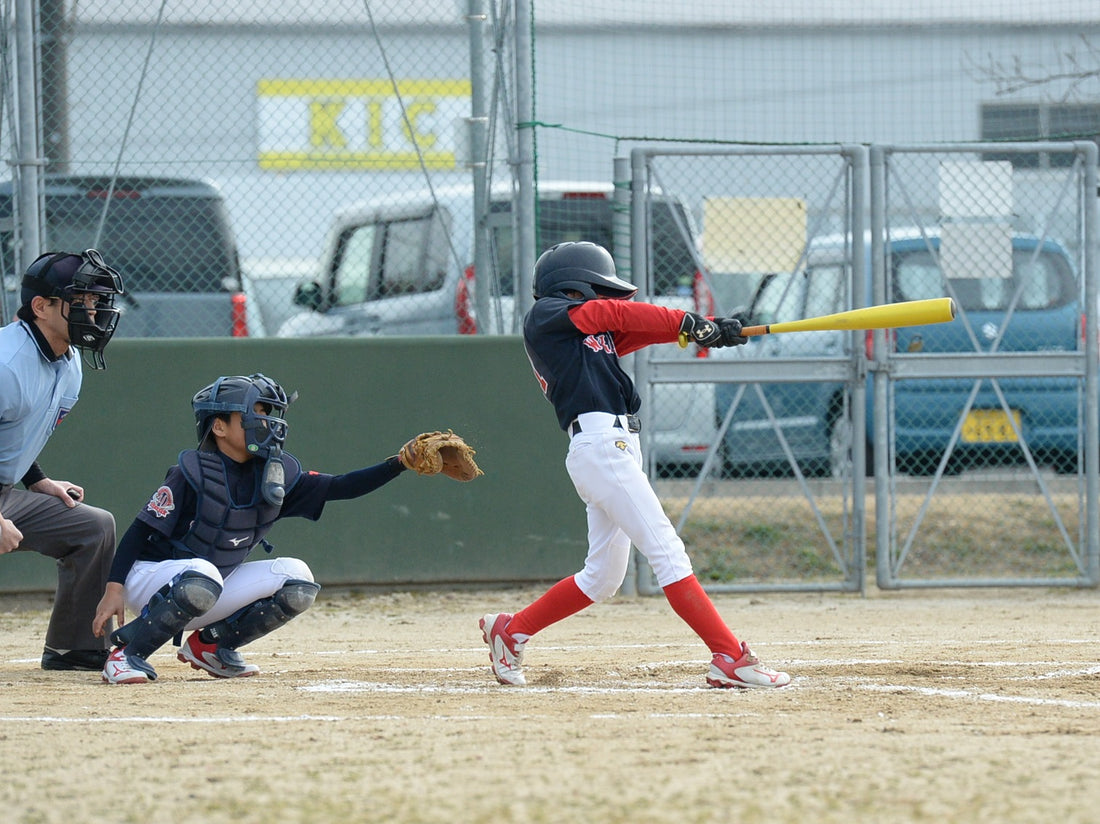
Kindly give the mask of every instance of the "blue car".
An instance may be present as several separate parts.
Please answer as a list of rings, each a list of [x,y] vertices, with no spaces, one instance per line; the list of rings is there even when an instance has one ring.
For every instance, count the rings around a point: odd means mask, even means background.
[[[1055,241],[1006,230],[969,244],[957,231],[892,233],[888,243],[888,302],[955,296],[959,317],[948,323],[888,330],[887,343],[897,353],[1033,352],[1075,352],[1082,343],[1082,308],[1073,263],[1065,248]],[[1038,462],[1069,473],[1078,469],[1079,381],[1070,377],[1020,377],[997,379],[1009,411],[1000,403],[993,380],[961,379],[904,379],[892,381],[892,434],[898,471],[914,474],[935,473],[961,419],[961,430],[944,471],[952,474],[970,466],[1023,461],[1020,434]],[[843,384],[834,382],[747,384],[718,384],[715,395],[717,423],[721,425],[734,400],[740,397],[722,443],[725,467],[731,475],[789,473],[792,467],[776,432],[778,426],[804,475],[839,476],[850,470],[851,441]],[[851,273],[841,243],[811,243],[806,265],[798,272],[764,276],[747,311],[751,323],[769,323],[842,311],[850,305],[846,295]],[[751,359],[796,358],[850,355],[851,333],[830,331],[755,337],[732,356]],[[873,467],[873,390],[870,376],[867,385],[867,471]],[[871,333],[864,342],[870,355]]]

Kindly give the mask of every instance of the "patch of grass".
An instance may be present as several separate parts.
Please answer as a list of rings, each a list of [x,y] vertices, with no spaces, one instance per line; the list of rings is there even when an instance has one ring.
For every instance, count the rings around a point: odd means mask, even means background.
[[[956,578],[1067,577],[1079,572],[1049,506],[1040,495],[935,495],[918,523],[917,518],[926,502],[922,495],[898,496],[893,507],[892,558],[896,560],[904,546],[908,546],[898,574],[903,578]],[[713,582],[830,580],[843,577],[841,559],[851,558],[851,514],[844,511],[845,502],[837,496],[814,499],[827,530],[823,531],[808,500],[798,497],[770,497],[763,501],[710,496],[697,500],[681,533],[700,578]],[[1057,512],[1072,543],[1079,541],[1077,499],[1068,495],[1053,498]],[[867,568],[873,568],[876,556],[876,529],[874,501],[867,499]],[[677,524],[687,499],[667,499],[663,502],[673,522]],[[825,532],[837,547],[835,555]]]

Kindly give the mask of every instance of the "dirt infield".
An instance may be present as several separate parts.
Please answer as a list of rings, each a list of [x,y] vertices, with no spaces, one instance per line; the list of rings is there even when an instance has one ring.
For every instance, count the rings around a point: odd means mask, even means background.
[[[618,598],[544,631],[528,646],[528,688],[503,688],[492,681],[476,622],[481,613],[519,608],[535,589],[446,593],[324,592],[312,612],[245,650],[263,672],[256,678],[217,682],[183,665],[166,649],[152,657],[161,679],[143,687],[107,687],[95,673],[45,673],[36,665],[46,621],[46,597],[0,599],[0,762],[4,771],[0,799],[5,821],[29,824],[163,822],[674,822],[1095,822],[1100,818],[1100,593],[1074,590],[921,591],[859,596],[798,594],[724,595],[715,599],[732,626],[768,663],[791,671],[793,685],[780,691],[728,692],[704,688],[707,653],[660,598]]]

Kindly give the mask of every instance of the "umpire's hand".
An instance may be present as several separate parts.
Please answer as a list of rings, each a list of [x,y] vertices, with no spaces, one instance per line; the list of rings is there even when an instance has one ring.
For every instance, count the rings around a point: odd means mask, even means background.
[[[82,487],[67,481],[58,481],[48,478],[44,478],[27,487],[29,490],[42,494],[52,495],[60,499],[69,508],[75,507],[77,502],[83,500],[84,492]]]
[[[0,515],[0,554],[8,553],[16,549],[22,541],[23,535],[13,522]]]

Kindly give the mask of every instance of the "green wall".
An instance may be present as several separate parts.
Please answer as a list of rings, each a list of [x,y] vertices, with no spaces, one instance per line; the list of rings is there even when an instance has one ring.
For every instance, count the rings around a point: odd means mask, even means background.
[[[306,559],[322,584],[368,584],[517,582],[554,580],[580,569],[585,553],[585,514],[563,466],[567,442],[533,377],[519,337],[443,337],[425,340],[387,338],[313,340],[116,340],[108,347],[106,371],[86,370],[80,401],[51,439],[39,461],[49,476],[84,485],[88,502],[114,512],[121,536],[182,451],[196,442],[190,397],[220,375],[262,372],[300,396],[290,408],[287,447],[308,469],[339,474],[382,461],[418,432],[451,428],[473,445],[485,476],[469,483],[406,473],[362,499],[329,502],[319,523],[295,518],[278,522],[268,537],[277,554]],[[0,591],[53,590],[56,580],[52,562],[34,552],[0,557]]]

